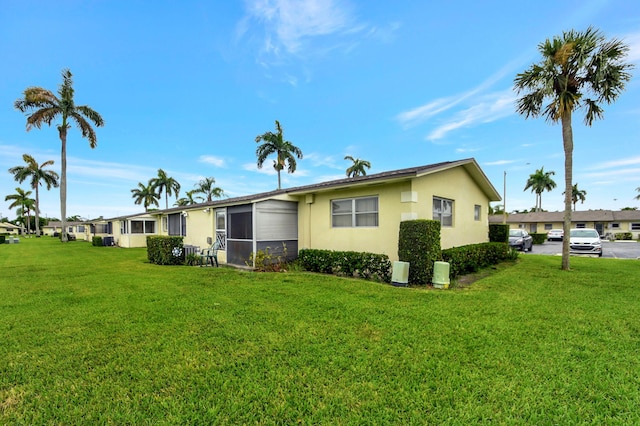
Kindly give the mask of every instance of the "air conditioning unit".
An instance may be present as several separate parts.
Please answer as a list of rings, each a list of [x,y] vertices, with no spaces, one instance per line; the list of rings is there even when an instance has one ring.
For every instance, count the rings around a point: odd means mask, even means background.
[[[407,287],[408,285],[409,262],[394,261],[392,271],[392,278],[391,280],[393,285],[397,287]]]
[[[449,275],[450,269],[450,265],[448,262],[444,262],[436,261],[434,264],[433,278],[432,281],[434,288],[443,289],[448,289],[450,282]]]

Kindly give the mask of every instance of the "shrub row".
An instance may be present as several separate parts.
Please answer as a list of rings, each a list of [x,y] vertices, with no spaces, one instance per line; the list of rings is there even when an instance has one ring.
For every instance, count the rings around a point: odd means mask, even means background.
[[[183,237],[173,236],[147,236],[147,253],[149,261],[152,263],[160,265],[181,265],[185,263],[185,257],[183,243]]]
[[[101,236],[93,236],[92,239],[92,245],[95,246],[103,246],[103,240]]]
[[[298,260],[301,266],[307,271],[339,275],[356,277],[384,282],[390,282],[391,276],[391,263],[387,255],[363,252],[343,251],[337,251],[314,249],[303,249],[299,251]]]
[[[616,240],[631,240],[633,239],[632,234],[631,232],[622,232],[620,233],[615,233],[614,237],[615,237]]]
[[[519,254],[505,243],[489,242],[456,247],[442,250],[442,259],[450,264],[450,274],[451,278],[468,273],[475,272],[481,268],[499,263],[504,260],[516,259]]]

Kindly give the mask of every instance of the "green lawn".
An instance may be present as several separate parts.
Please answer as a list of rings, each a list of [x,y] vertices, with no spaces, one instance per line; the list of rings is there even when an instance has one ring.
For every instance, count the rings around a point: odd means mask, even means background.
[[[303,273],[261,274],[222,268],[152,266],[146,261],[146,250],[94,247],[84,242],[62,243],[49,237],[0,246],[0,424],[442,424],[504,423],[515,424],[640,424],[640,261],[572,258],[572,272],[560,271],[560,257],[522,255],[519,262],[462,290],[445,291],[397,288],[372,282]]]

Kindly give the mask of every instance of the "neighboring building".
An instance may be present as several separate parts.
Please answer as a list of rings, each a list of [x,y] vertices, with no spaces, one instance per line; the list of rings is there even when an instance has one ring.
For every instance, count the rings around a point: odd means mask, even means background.
[[[67,233],[75,235],[77,240],[90,240],[90,224],[87,222],[79,222],[76,221],[72,222],[66,222],[67,229]],[[41,227],[41,232],[43,236],[50,236],[59,235],[62,229],[62,222],[58,221],[49,221],[47,224]]]
[[[597,230],[601,236],[625,232],[631,232],[634,239],[640,238],[640,210],[623,210],[619,211],[605,210],[589,210],[587,211],[576,211],[572,212],[572,228],[593,228]],[[564,212],[534,212],[530,213],[507,214],[507,224],[512,228],[524,229],[531,233],[545,233],[552,229],[563,229]],[[490,223],[503,223],[503,215],[491,215],[489,219]]]
[[[111,226],[116,244],[122,247],[145,247],[147,235],[179,235],[184,237],[184,244],[204,248],[216,241],[220,242],[219,260],[223,263],[244,266],[251,253],[269,247],[272,254],[280,254],[285,244],[289,257],[295,257],[301,248],[360,251],[383,253],[396,261],[400,221],[416,219],[432,219],[441,221],[441,246],[445,248],[488,241],[488,208],[490,202],[500,201],[500,196],[473,158],[320,183],[247,196],[111,219],[105,221],[106,226]]]
[[[0,222],[0,235],[2,234],[17,235],[22,233],[23,228],[21,227],[8,222]]]

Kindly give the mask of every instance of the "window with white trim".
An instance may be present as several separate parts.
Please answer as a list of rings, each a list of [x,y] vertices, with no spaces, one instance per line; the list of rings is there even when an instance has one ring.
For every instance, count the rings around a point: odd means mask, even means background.
[[[586,224],[584,223],[577,223],[576,226],[576,228],[581,229],[586,228]]]
[[[366,197],[347,199],[331,200],[332,215],[332,227],[378,227],[378,196]]]
[[[130,222],[131,232],[133,234],[155,234],[155,221],[151,220],[133,220]]]
[[[611,223],[611,228],[615,229],[619,229],[620,228],[620,224],[618,223]]]
[[[631,230],[638,231],[640,231],[640,223],[631,223],[630,228],[631,226]]]
[[[545,224],[544,226],[544,230],[548,230],[546,231],[553,229],[553,228],[552,224]]]
[[[433,197],[433,220],[440,221],[442,227],[453,227],[453,200],[446,199],[437,197]]]
[[[481,206],[479,205],[475,205],[474,208],[474,220],[476,221],[480,221],[481,219]]]

